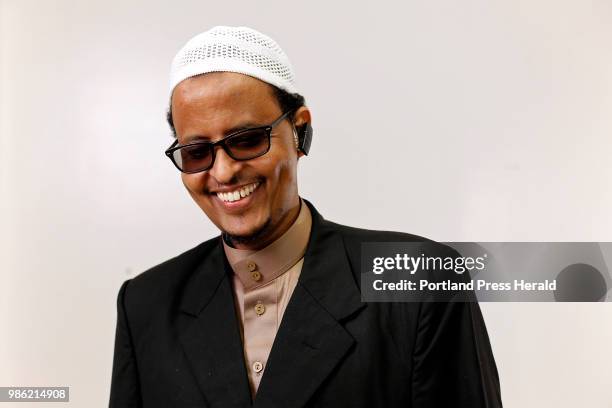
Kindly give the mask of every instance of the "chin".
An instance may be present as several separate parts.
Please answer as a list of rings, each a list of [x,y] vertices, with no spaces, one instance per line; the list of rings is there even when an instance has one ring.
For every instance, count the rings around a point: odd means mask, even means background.
[[[246,239],[252,236],[257,235],[257,233],[261,228],[256,227],[242,228],[235,228],[230,227],[226,228],[222,228],[221,230],[223,233],[232,237],[241,238]]]
[[[226,240],[233,244],[233,246],[242,245],[257,246],[266,236],[270,231],[271,221],[269,218],[265,223],[247,228],[232,228],[222,229],[222,234]]]
[[[267,227],[270,223],[270,217],[262,217],[258,219],[250,219],[250,216],[248,220],[234,220],[237,222],[231,222],[222,223],[220,230],[226,234],[232,236],[244,238],[247,238],[261,234],[261,232],[267,229]]]

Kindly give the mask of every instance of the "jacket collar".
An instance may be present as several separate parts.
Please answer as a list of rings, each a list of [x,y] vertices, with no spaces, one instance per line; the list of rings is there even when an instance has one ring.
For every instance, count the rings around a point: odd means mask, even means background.
[[[309,201],[304,200],[310,209],[313,217],[313,222],[310,241],[306,250],[302,271],[299,282],[336,320],[340,320],[352,314],[364,305],[361,301],[361,295],[349,261],[342,237],[336,224],[326,221]]]
[[[351,314],[362,306],[360,293],[348,260],[343,241],[336,225],[324,219],[309,200],[302,199],[310,209],[312,216],[312,222],[311,233],[304,257],[304,263],[298,284],[302,284],[320,304],[338,320]],[[222,239],[218,236],[217,243],[208,254],[203,254],[204,259],[192,276],[184,291],[181,302],[181,310],[193,316],[198,316],[216,292],[221,282],[231,272],[231,268],[223,252]]]

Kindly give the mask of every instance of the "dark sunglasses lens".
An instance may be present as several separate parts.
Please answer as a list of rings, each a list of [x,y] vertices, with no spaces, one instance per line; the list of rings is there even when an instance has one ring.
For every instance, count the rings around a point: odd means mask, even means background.
[[[254,129],[252,130],[248,130],[231,137],[226,140],[226,145],[234,159],[239,160],[246,160],[260,156],[264,154],[268,151],[270,146],[268,132],[266,129]]]
[[[186,146],[173,152],[173,157],[178,166],[185,172],[189,173],[202,171],[208,169],[212,162],[212,150],[210,144],[206,143],[207,144],[198,144],[190,146]]]

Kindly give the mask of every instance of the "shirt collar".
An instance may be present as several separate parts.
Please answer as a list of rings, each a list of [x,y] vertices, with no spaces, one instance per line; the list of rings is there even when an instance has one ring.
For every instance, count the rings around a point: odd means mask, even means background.
[[[278,239],[261,250],[249,250],[232,248],[223,241],[224,251],[232,269],[243,285],[245,290],[250,290],[264,285],[280,276],[296,264],[304,255],[310,235],[312,222],[312,217],[308,206],[300,200],[300,210],[297,218],[288,230]]]

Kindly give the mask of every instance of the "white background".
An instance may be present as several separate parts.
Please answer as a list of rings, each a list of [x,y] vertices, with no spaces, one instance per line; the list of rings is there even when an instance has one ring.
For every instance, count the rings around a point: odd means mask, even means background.
[[[609,1],[557,0],[377,2],[197,1],[40,1],[2,0],[0,11],[0,269],[0,385],[71,386],[71,407],[100,407],[108,405],[117,291],[122,281],[215,235],[217,231],[184,190],[177,172],[162,152],[172,142],[164,117],[168,99],[167,77],[172,56],[190,37],[215,25],[248,25],[274,37],[291,57],[301,90],[312,110],[315,133],[311,155],[300,162],[300,191],[327,219],[354,226],[410,232],[442,241],[612,241],[612,115],[612,5]],[[612,407],[612,304],[482,304],[501,378],[505,407]]]

